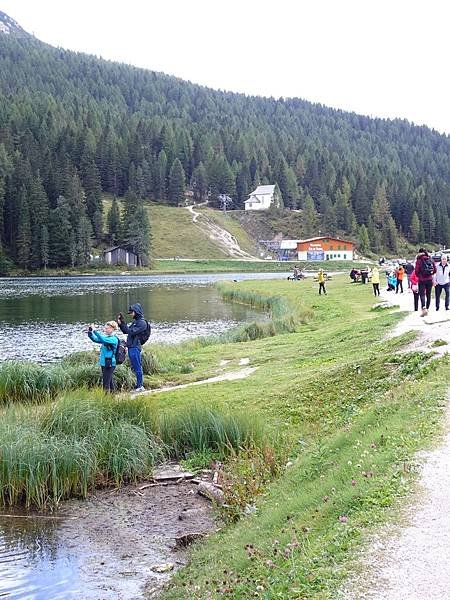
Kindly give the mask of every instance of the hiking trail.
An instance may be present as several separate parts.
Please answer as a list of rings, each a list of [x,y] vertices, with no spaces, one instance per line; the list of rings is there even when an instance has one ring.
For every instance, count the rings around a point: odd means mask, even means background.
[[[448,392],[443,437],[438,446],[428,451],[419,452],[415,458],[422,468],[416,491],[409,501],[406,507],[402,509],[400,523],[388,523],[369,538],[358,559],[357,572],[349,578],[337,597],[347,600],[441,600],[450,597],[450,517],[448,494],[450,490],[450,394]],[[400,310],[408,310],[409,314],[394,329],[388,337],[394,337],[411,330],[419,332],[416,339],[403,350],[433,351],[440,356],[450,351],[450,313],[441,305],[439,313],[434,310],[434,297],[428,316],[423,318],[419,316],[420,312],[413,312],[413,294],[405,290],[404,294],[382,292],[382,298],[400,306]],[[432,346],[436,339],[447,343],[440,346]]]
[[[199,204],[190,205],[185,208],[193,215],[193,223],[200,227],[205,234],[219,245],[226,255],[236,258],[247,260],[258,260],[257,258],[241,248],[236,238],[228,231],[213,221],[210,217],[195,210],[197,207],[204,206],[208,203],[206,202]]]

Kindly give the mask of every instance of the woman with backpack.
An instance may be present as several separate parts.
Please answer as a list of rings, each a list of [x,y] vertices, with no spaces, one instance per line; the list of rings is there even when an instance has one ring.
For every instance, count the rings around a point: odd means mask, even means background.
[[[95,343],[102,344],[100,353],[99,362],[102,372],[103,389],[108,392],[112,393],[115,389],[114,376],[114,371],[116,367],[116,352],[119,344],[119,340],[115,333],[118,329],[118,325],[116,321],[110,321],[105,324],[103,333],[95,330],[94,325],[89,326],[88,331],[88,337]]]
[[[433,277],[436,272],[436,267],[434,262],[430,255],[424,248],[420,248],[417,257],[416,256],[415,270],[418,280],[418,285],[422,311],[420,316],[425,317],[428,313],[431,301],[431,293],[433,285]]]

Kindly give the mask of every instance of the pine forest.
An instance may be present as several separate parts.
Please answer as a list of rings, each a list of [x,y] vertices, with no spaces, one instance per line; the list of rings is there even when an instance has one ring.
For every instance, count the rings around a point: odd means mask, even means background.
[[[314,235],[316,230],[353,238],[362,252],[396,252],[400,235],[413,243],[449,244],[450,174],[450,138],[424,126],[415,126],[406,121],[374,119],[297,99],[262,98],[208,89],[173,77],[50,46],[24,33],[0,36],[0,224],[3,271],[8,264],[31,270],[52,267],[87,265],[92,247],[124,242],[137,249],[144,263],[148,260],[150,227],[146,205],[149,201],[176,206],[184,201],[187,189],[198,202],[208,199],[211,206],[216,206],[219,194],[232,196],[234,210],[242,210],[249,193],[258,184],[278,184],[285,209],[302,209],[305,235]],[[116,197],[107,213],[103,210],[103,193]]]

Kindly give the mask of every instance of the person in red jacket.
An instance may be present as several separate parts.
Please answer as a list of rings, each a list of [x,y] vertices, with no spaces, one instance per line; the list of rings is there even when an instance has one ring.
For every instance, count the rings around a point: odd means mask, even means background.
[[[431,300],[431,293],[433,285],[433,276],[437,270],[435,264],[429,253],[424,248],[420,248],[417,257],[416,256],[415,270],[418,280],[419,293],[422,311],[420,316],[427,316]]]

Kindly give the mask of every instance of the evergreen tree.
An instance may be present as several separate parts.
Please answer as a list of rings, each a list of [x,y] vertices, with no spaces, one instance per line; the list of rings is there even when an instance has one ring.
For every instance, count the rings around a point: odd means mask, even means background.
[[[361,253],[366,254],[370,249],[370,243],[369,238],[368,231],[365,225],[363,223],[359,228],[358,241],[359,249]]]
[[[147,266],[149,262],[150,250],[150,225],[148,217],[148,213],[144,206],[141,204],[136,210],[128,222],[125,227],[125,243],[130,246],[133,251],[138,255],[138,262],[139,266]]]
[[[57,206],[50,211],[49,224],[49,265],[53,267],[59,267],[71,264],[72,251],[71,242],[74,238],[73,232],[70,220],[70,208],[69,204],[65,198],[60,196],[57,201]],[[75,262],[76,260],[76,252],[75,254]]]
[[[19,217],[17,229],[17,238],[16,242],[17,252],[17,262],[20,267],[24,268],[28,268],[30,262],[31,252],[31,230],[29,209],[26,188],[22,187],[18,200],[19,213]]]
[[[118,201],[114,196],[112,204],[107,216],[107,221],[108,239],[110,244],[113,245],[117,243],[120,237],[121,220],[120,219],[120,211]]]
[[[77,236],[76,260],[79,265],[84,266],[88,265],[90,261],[90,256],[92,244],[92,237],[93,233],[92,226],[89,219],[84,215],[80,220],[78,227]]]
[[[185,175],[183,167],[178,157],[173,163],[169,175],[168,198],[169,204],[176,206],[184,201],[185,195]]]
[[[307,237],[311,237],[317,234],[318,218],[318,214],[315,209],[314,202],[313,198],[308,194],[305,199],[304,204],[302,215],[304,235]]]
[[[48,229],[46,225],[41,225],[40,246],[40,261],[45,271],[46,270],[49,262],[49,236]]]
[[[191,186],[193,190],[194,198],[197,202],[201,202],[206,199],[208,190],[208,177],[206,169],[203,163],[201,161],[198,166],[194,170],[192,177]]]
[[[412,217],[410,227],[410,231],[411,241],[416,244],[419,242],[420,230],[420,225],[419,218],[417,212],[418,211],[414,211]]]
[[[159,153],[156,166],[156,170],[154,178],[155,184],[155,192],[156,200],[161,201],[166,200],[167,180],[167,156],[164,150],[161,150]]]

